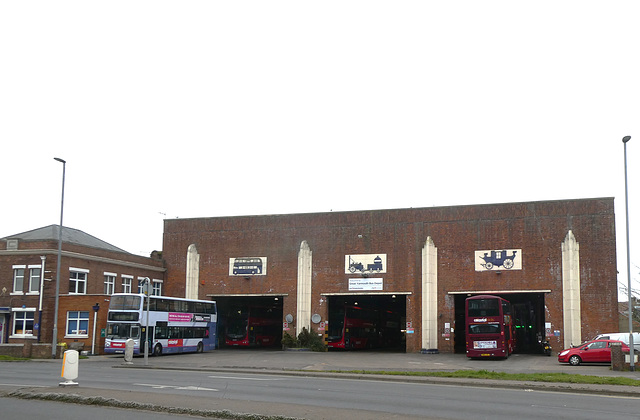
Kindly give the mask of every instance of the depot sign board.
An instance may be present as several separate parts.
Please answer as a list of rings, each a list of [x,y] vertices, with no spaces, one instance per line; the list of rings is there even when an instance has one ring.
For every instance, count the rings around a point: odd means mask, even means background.
[[[353,278],[349,280],[349,291],[383,291],[383,278]]]

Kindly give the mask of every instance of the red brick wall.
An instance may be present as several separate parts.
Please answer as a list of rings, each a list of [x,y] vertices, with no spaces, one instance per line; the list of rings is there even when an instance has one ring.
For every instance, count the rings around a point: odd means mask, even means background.
[[[450,292],[472,290],[552,290],[546,297],[547,319],[558,329],[562,330],[562,273],[561,244],[571,229],[580,246],[580,262],[583,338],[588,338],[601,331],[616,330],[618,326],[614,205],[612,198],[467,206],[306,214],[165,220],[163,255],[167,266],[166,295],[184,296],[187,247],[194,243],[200,255],[200,299],[212,294],[286,294],[284,313],[295,313],[298,252],[302,241],[307,241],[313,253],[312,296],[312,313],[328,314],[321,293],[348,293],[348,275],[343,274],[345,254],[387,253],[387,272],[383,275],[385,292],[413,292],[407,298],[407,321],[412,321],[417,334],[407,336],[407,351],[420,351],[421,291],[421,251],[429,235],[438,249],[438,309],[442,323],[454,321],[454,307]],[[474,251],[487,249],[522,249],[523,270],[475,272]],[[268,275],[246,278],[228,276],[229,257],[264,256],[268,257]],[[452,343],[442,338],[439,348],[450,349]]]

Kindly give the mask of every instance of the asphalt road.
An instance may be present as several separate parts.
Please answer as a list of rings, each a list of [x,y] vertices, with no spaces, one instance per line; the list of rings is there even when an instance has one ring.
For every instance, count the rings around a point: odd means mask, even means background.
[[[61,361],[40,361],[3,363],[0,372],[0,387],[5,393],[15,391],[26,395],[41,394],[73,395],[79,399],[93,397],[168,407],[182,407],[198,410],[229,410],[236,413],[259,413],[265,415],[313,419],[350,417],[354,419],[402,418],[469,419],[476,418],[512,419],[518,417],[524,419],[560,418],[583,419],[607,418],[611,420],[639,418],[640,394],[608,393],[598,389],[577,389],[561,386],[536,388],[534,384],[495,384],[482,380],[471,384],[448,381],[432,382],[413,379],[355,375],[340,375],[326,371],[344,367],[395,370],[407,365],[412,370],[464,370],[470,361],[456,355],[358,354],[302,353],[224,350],[202,354],[167,356],[156,358],[135,358],[132,365],[125,365],[123,358],[99,356],[80,361],[78,387],[59,387]],[[511,370],[540,371],[557,368],[575,373],[598,372],[636,377],[637,372],[612,372],[605,366],[587,366],[576,368],[558,364],[556,360],[542,356],[515,358],[507,361],[489,361],[493,365]],[[489,364],[470,364],[487,370]]]
[[[200,372],[157,369],[112,369],[104,373],[104,368],[88,370],[87,376],[78,387],[51,388],[21,387],[31,381],[42,381],[42,370],[28,364],[20,370],[24,377],[15,379],[13,386],[26,394],[39,394],[52,393],[69,396],[101,397],[105,400],[131,401],[145,406],[182,407],[204,412],[229,410],[238,413],[255,413],[265,415],[312,419],[334,419],[338,418],[367,419],[401,418],[406,419],[524,419],[602,419],[617,420],[637,418],[640,399],[633,397],[619,397],[537,391],[526,389],[506,389],[370,380],[261,374]],[[8,374],[2,373],[0,377],[4,385]],[[21,401],[28,406],[31,401]]]

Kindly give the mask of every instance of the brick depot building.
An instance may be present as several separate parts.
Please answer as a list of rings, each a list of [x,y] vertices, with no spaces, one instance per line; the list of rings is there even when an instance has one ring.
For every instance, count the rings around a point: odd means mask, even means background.
[[[306,214],[204,218],[165,220],[163,252],[166,270],[164,295],[217,300],[221,338],[227,316],[239,306],[257,306],[274,308],[285,331],[296,334],[304,328],[319,331],[349,305],[389,312],[385,344],[411,352],[436,349],[441,352],[465,352],[464,301],[469,295],[486,294],[501,295],[513,304],[521,351],[535,351],[538,338],[547,336],[555,351],[591,338],[601,332],[618,331],[615,217],[613,197],[556,201]]]

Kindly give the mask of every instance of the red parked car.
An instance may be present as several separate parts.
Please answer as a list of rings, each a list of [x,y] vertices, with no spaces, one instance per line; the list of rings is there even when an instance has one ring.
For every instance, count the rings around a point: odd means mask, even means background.
[[[573,366],[577,366],[584,362],[585,363],[593,362],[606,363],[611,363],[611,343],[621,343],[623,352],[629,352],[629,347],[621,341],[615,340],[593,340],[579,346],[564,350],[558,354],[558,361],[561,363],[568,363]]]

